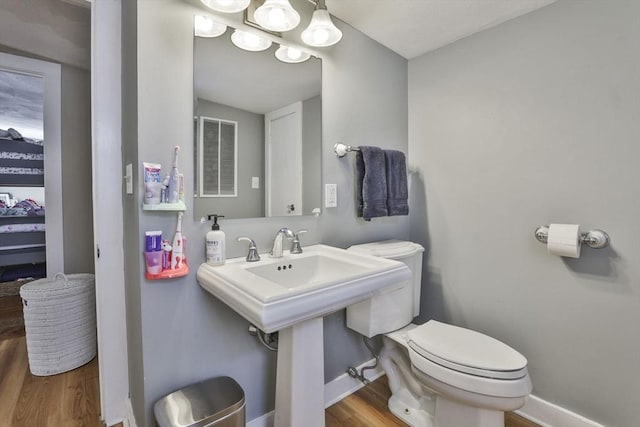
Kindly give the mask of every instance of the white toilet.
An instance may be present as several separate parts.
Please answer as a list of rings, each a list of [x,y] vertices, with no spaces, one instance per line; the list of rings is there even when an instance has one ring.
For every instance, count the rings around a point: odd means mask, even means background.
[[[347,326],[367,337],[384,334],[383,345],[379,358],[387,377],[392,394],[388,404],[392,413],[410,425],[417,427],[504,427],[504,411],[511,411],[522,407],[532,388],[525,357],[507,345],[481,333],[431,320],[422,325],[411,324],[412,319],[419,314],[423,246],[411,242],[391,240],[352,246],[350,250],[405,262],[413,274],[412,281],[399,284],[369,300],[347,307]]]

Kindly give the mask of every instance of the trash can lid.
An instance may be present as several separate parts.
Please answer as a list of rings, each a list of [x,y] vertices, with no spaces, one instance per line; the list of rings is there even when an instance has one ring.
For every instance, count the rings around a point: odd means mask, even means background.
[[[243,408],[245,404],[244,392],[237,382],[229,377],[217,377],[185,387],[162,398],[155,403],[154,408],[156,420],[161,427],[179,427],[209,425],[213,421],[221,419]]]

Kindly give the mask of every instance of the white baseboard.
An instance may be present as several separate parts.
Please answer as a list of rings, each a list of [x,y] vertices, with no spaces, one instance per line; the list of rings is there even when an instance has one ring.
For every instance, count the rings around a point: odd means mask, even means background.
[[[346,372],[325,385],[325,408],[330,406],[348,396],[363,387],[365,386],[361,381],[348,375]],[[365,371],[365,376],[369,381],[373,381],[385,374],[382,368],[379,364],[376,368]],[[375,359],[370,360],[357,367],[358,372],[364,367],[373,365],[375,363]]]
[[[124,427],[137,427],[131,401],[130,398],[127,398],[125,404],[125,418],[122,422]]]
[[[326,384],[324,389],[325,403],[325,408],[330,406],[365,386],[362,382],[357,379],[351,377],[345,373]],[[272,411],[252,420],[247,423],[247,427],[273,427],[274,421],[274,412]],[[365,375],[368,380],[372,381],[384,375],[384,372],[379,365],[374,369],[365,371]],[[375,364],[375,359],[370,360],[357,367],[359,372],[363,367]]]
[[[524,407],[514,412],[544,427],[605,427],[605,426],[559,406],[544,400],[534,395],[530,395]],[[324,389],[325,401],[325,407],[329,407],[365,386],[362,382],[345,373],[326,384]],[[272,411],[246,423],[248,427],[273,427],[274,421],[274,412]],[[379,366],[366,372],[366,376],[371,382],[385,374],[383,369]],[[375,358],[359,366],[358,370],[365,366],[373,365]]]
[[[246,423],[246,427],[273,427],[274,423],[274,410],[265,414]]]
[[[559,406],[544,400],[534,395],[530,395],[525,406],[515,412],[519,415],[532,421],[544,427],[605,427],[605,426]]]

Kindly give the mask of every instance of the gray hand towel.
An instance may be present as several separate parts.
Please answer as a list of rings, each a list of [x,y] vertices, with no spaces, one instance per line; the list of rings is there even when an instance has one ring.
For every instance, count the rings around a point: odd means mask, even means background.
[[[408,215],[409,210],[408,203],[408,194],[407,177],[405,156],[403,152],[395,150],[384,150],[387,190],[387,199],[386,203],[389,216],[400,215]]]
[[[356,152],[356,195],[358,204],[357,211],[358,217],[362,217],[369,222],[372,217],[387,216],[387,186],[385,168],[385,158],[383,150],[377,147],[365,146],[360,146],[360,151]]]

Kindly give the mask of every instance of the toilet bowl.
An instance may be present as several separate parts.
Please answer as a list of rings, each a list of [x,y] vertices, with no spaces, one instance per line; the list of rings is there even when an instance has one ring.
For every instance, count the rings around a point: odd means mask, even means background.
[[[521,408],[532,388],[525,357],[507,345],[489,336],[467,329],[431,320],[420,326],[409,322],[418,314],[421,281],[422,247],[412,242],[386,241],[354,246],[349,249],[405,262],[414,275],[411,282],[396,285],[370,299],[347,308],[347,326],[365,336],[384,335],[382,348],[379,358],[388,380],[392,395],[388,403],[391,412],[409,425],[418,427],[504,427],[504,412]]]

